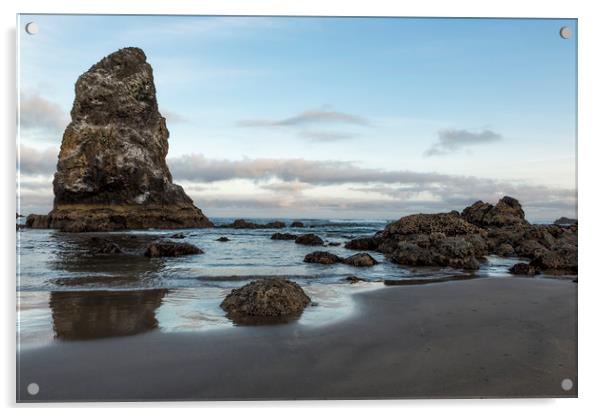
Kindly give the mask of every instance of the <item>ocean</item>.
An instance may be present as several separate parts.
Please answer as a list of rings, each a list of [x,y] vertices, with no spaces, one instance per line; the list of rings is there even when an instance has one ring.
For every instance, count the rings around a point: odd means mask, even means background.
[[[385,227],[387,221],[295,219],[304,222],[305,228],[263,229],[242,229],[220,228],[173,230],[139,230],[105,233],[64,233],[53,230],[23,229],[17,233],[17,253],[18,332],[20,348],[28,348],[54,342],[129,335],[156,330],[167,332],[224,330],[235,326],[225,315],[218,304],[230,291],[255,279],[282,277],[298,282],[313,300],[299,319],[300,324],[325,325],[356,313],[352,297],[353,293],[381,288],[383,279],[429,278],[460,274],[465,272],[447,268],[412,268],[390,263],[379,253],[370,253],[379,263],[373,267],[359,268],[343,264],[327,265],[303,263],[304,255],[317,250],[329,251],[344,258],[357,252],[343,248],[345,242],[353,238],[372,235]],[[191,243],[203,249],[204,254],[171,258],[148,258],[142,255],[146,247],[154,239],[167,237],[182,232],[186,238],[177,240]],[[327,242],[341,243],[337,246],[320,247],[299,245],[291,241],[270,240],[274,232],[315,233]],[[509,277],[507,269],[518,260],[489,256],[474,277]],[[125,253],[119,254],[93,254],[92,236],[115,241]],[[264,223],[277,220],[290,224],[292,219],[248,219],[253,223]],[[234,218],[211,218],[216,226],[233,222]],[[354,275],[366,281],[351,285],[345,278]],[[215,241],[222,236],[230,238],[228,242]]]

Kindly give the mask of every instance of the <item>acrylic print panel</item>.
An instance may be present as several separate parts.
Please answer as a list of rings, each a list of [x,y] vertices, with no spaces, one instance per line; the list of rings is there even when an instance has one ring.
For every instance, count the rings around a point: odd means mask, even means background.
[[[19,121],[17,251],[18,346],[17,399],[23,401],[448,398],[467,397],[575,397],[577,393],[577,356],[576,19],[479,19],[171,16],[20,15],[18,21]]]

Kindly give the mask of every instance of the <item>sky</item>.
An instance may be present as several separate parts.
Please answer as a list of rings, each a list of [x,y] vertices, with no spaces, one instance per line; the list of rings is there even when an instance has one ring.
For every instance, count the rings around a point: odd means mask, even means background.
[[[504,194],[518,198],[531,221],[547,221],[563,216],[576,217],[576,20],[548,19],[313,18],[304,17],[21,15],[18,20],[19,136],[18,174],[21,212],[47,213],[53,205],[52,181],[63,131],[69,122],[76,78],[103,57],[125,46],[142,47],[153,69],[159,106],[170,130],[168,164],[175,179],[209,217],[243,217],[393,219],[413,213],[460,210],[478,200],[495,202]],[[40,29],[36,35],[25,34],[24,26],[33,20]],[[572,28],[573,38],[563,39],[558,33],[562,25]]]

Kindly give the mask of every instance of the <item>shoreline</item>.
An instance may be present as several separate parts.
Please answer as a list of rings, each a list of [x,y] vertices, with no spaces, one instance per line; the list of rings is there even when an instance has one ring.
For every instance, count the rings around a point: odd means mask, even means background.
[[[352,295],[356,310],[350,316],[330,324],[315,327],[294,323],[270,326],[247,326],[188,333],[166,333],[155,331],[137,335],[81,341],[60,342],[19,352],[17,401],[108,401],[335,399],[505,397],[577,397],[577,285],[569,281],[548,279],[508,278],[480,278],[470,280],[413,286],[385,287]],[[32,380],[40,384],[40,393],[36,397],[27,396],[26,387]],[[576,385],[570,392],[563,391],[559,385],[564,378],[571,378]]]

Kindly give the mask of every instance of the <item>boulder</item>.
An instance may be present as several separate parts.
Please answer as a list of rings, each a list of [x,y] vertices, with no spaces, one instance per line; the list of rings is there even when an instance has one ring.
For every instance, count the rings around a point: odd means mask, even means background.
[[[285,321],[293,317],[297,317],[303,312],[304,308],[310,304],[311,300],[298,284],[285,279],[265,279],[251,282],[238,289],[233,289],[219,306],[226,311],[229,318],[240,324]]]
[[[147,248],[144,255],[148,257],[172,257],[195,254],[202,254],[203,252],[200,248],[188,243],[179,243],[161,240],[151,243]]]
[[[342,244],[339,242],[328,242],[328,246],[339,246]]]
[[[531,262],[530,265],[540,271],[556,273],[577,273],[578,269],[578,251],[576,246],[568,244],[560,245],[550,250],[543,251],[538,253]]]
[[[515,251],[512,245],[511,245],[507,243],[502,243],[496,248],[495,252],[498,256],[505,257],[511,257],[516,255]]]
[[[533,276],[538,273],[537,269],[529,264],[527,263],[518,263],[513,265],[513,266],[509,268],[509,272],[512,274],[518,275],[522,275]]]
[[[71,113],[71,121],[64,131],[53,184],[54,194],[54,208],[48,215],[47,221],[32,221],[31,226],[35,228],[54,228],[74,232],[153,228],[165,229],[207,227],[213,226],[179,185],[174,184],[166,162],[169,134],[165,119],[159,112],[152,70],[141,48],[122,48],[102,59],[79,77],[75,85],[75,97]]]
[[[221,242],[227,242],[231,240],[227,237],[223,236],[216,239],[216,241]]]
[[[314,234],[304,234],[299,236],[295,239],[295,243],[298,244],[314,246],[317,245],[324,245],[324,241],[318,236]]]
[[[290,227],[295,228],[304,228],[304,223],[300,221],[295,221],[291,223]]]
[[[303,262],[310,263],[316,263],[329,265],[330,264],[334,264],[343,261],[340,257],[331,253],[322,251],[316,251],[306,255]]]
[[[285,228],[286,226],[286,224],[284,222],[280,221],[275,221],[265,224],[266,229],[267,228]]]
[[[272,240],[296,240],[296,239],[298,236],[294,234],[286,233],[274,233],[271,237]]]
[[[177,233],[172,235],[168,238],[177,239],[184,239],[185,237],[186,236],[182,233]]]
[[[346,258],[343,261],[345,264],[357,267],[366,267],[373,266],[378,263],[374,258],[367,253],[359,253]]]
[[[380,242],[378,238],[372,237],[360,237],[362,238],[357,238],[347,242],[344,247],[348,249],[357,250],[363,250],[361,251],[367,250],[372,251],[377,250]]]

